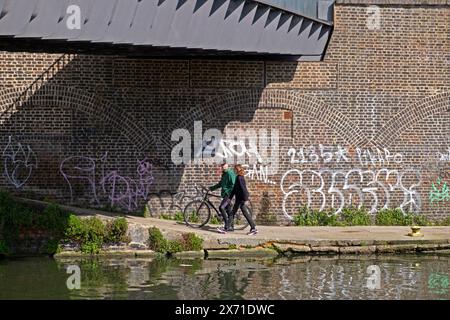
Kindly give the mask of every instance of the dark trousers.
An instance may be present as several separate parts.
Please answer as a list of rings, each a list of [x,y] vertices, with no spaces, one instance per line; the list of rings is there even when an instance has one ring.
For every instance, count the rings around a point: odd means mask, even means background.
[[[244,216],[248,222],[252,230],[253,229],[257,228],[252,218],[251,213],[249,207],[244,203],[247,203],[243,200],[236,200],[236,203],[235,203],[231,212],[228,218],[231,222],[231,226],[233,226],[234,218],[235,215],[238,209],[242,209],[241,210]]]
[[[226,198],[223,198],[219,206],[219,210],[221,214],[225,224],[225,226],[224,226],[226,230],[230,229],[231,225],[229,217],[231,212],[230,204],[231,200],[230,201],[229,197],[224,197]]]

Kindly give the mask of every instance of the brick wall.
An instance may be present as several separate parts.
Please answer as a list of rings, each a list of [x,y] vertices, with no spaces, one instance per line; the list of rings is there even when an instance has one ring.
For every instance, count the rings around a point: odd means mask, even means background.
[[[195,185],[214,183],[220,177],[212,160],[175,166],[171,161],[171,152],[177,141],[171,141],[172,131],[182,128],[189,130],[194,148],[194,122],[202,121],[202,132],[214,128],[222,132],[240,129],[245,131],[235,134],[249,147],[246,135],[255,136],[258,152],[237,160],[248,165],[248,178],[253,204],[262,222],[284,222],[302,205],[339,212],[341,206],[363,205],[373,211],[397,207],[433,218],[441,218],[450,215],[450,196],[443,185],[450,184],[450,29],[450,8],[445,1],[339,1],[335,9],[335,28],[324,62],[311,62],[164,60],[131,59],[113,56],[60,55],[0,52],[0,145],[2,154],[0,186],[21,194],[41,198],[45,197],[97,207],[114,206],[121,210],[141,210],[143,203],[148,203],[152,214],[176,212],[196,194]],[[379,29],[368,29],[368,4],[379,5],[380,20]],[[25,89],[34,83],[33,91]]]

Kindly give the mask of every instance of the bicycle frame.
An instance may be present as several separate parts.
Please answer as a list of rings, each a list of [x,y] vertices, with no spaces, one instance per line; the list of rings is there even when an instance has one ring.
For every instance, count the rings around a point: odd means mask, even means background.
[[[196,199],[191,202],[187,204],[183,212],[186,224],[190,225],[186,217],[186,208],[192,203],[198,201],[201,203],[195,210],[199,210],[204,204],[208,209],[209,211],[207,219],[202,221],[201,227],[203,226],[211,221],[212,216],[211,209],[215,210],[216,217],[223,221],[224,218],[218,207],[211,201],[211,197],[222,199],[222,197],[216,194],[212,194],[210,190],[202,186],[203,194]],[[236,221],[241,221],[241,215],[238,211],[234,213],[234,218],[233,222]],[[234,205],[231,199],[228,207],[227,207],[226,211],[233,210]],[[248,226],[248,222],[242,224],[242,228],[246,228]],[[241,223],[238,224],[241,225]],[[250,207],[251,209],[251,204]]]
[[[206,203],[210,208],[214,209],[217,215],[221,216],[219,211],[216,207],[209,199],[209,197],[221,198],[220,196],[212,194],[208,191],[207,191],[204,196],[202,201]]]

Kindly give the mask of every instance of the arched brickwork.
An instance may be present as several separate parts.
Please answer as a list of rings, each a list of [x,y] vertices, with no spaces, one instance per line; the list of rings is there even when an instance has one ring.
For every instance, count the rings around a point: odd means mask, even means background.
[[[139,150],[144,150],[149,146],[155,144],[156,140],[152,137],[147,135],[145,131],[139,127],[130,115],[124,113],[121,109],[98,96],[92,93],[72,87],[53,85],[44,85],[26,102],[22,108],[26,107],[28,103],[37,106],[42,106],[54,104],[63,107],[71,108],[89,115],[95,117],[103,118],[107,123],[121,131],[124,136]],[[25,88],[7,88],[0,90],[0,112],[1,122],[7,121],[3,113],[16,101]]]
[[[373,140],[373,144],[387,147],[394,143],[401,134],[416,123],[428,117],[449,111],[450,101],[450,92],[446,92],[431,96],[421,100],[411,106],[406,107],[395,115],[395,116],[380,129],[378,135]]]
[[[189,128],[193,122],[202,119],[211,119],[217,117],[221,114],[226,113],[231,117],[238,119],[238,114],[243,108],[266,109],[279,109],[290,110],[297,114],[304,114],[324,124],[333,130],[351,145],[364,145],[370,142],[363,132],[353,125],[351,120],[339,111],[333,108],[328,106],[323,102],[315,98],[307,96],[295,90],[288,90],[268,89],[266,90],[248,90],[236,91],[213,99],[200,106],[181,115],[171,128],[169,128],[161,138],[163,144],[170,145],[171,132],[176,129],[181,128]]]
[[[3,113],[7,110],[9,106],[13,104],[20,95],[24,88],[16,88],[10,87],[12,88],[4,88],[0,89],[0,118],[4,117],[3,116]]]

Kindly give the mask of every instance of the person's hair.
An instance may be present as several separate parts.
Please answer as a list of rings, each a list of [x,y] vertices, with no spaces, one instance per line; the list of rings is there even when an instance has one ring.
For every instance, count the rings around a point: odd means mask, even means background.
[[[236,165],[235,166],[235,170],[237,174],[237,175],[242,176],[246,175],[245,174],[245,171],[242,165],[238,164]]]

